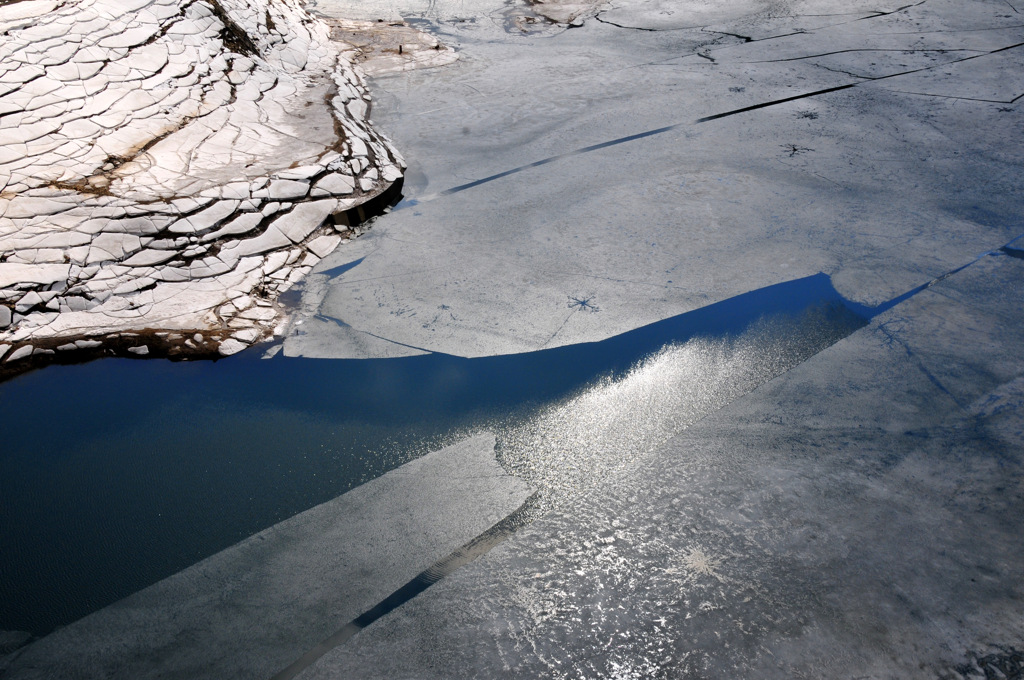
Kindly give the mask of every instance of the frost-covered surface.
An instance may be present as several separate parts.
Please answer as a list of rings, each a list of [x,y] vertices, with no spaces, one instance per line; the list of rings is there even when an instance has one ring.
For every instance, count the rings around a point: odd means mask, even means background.
[[[329,37],[329,27],[308,15],[295,0],[139,0],[23,1],[0,6],[0,350],[7,367],[33,355],[111,346],[132,353],[231,353],[272,334],[281,320],[275,299],[352,232],[330,219],[376,196],[401,177],[402,159],[366,121],[370,98],[363,82]]]
[[[845,297],[871,307],[931,284],[831,348],[711,414],[660,446],[644,440],[655,426],[685,426],[693,411],[679,407],[675,422],[648,417],[674,395],[672,376],[694,364],[693,401],[714,400],[728,368],[741,375],[750,365],[693,343],[658,357],[630,381],[612,382],[547,413],[528,431],[502,440],[504,461],[543,487],[565,490],[565,503],[524,532],[338,647],[301,678],[943,678],[1020,677],[1023,644],[1024,433],[1022,263],[1024,8],[1015,2],[691,2],[687,0],[618,0],[578,28],[537,38],[503,22],[505,7],[495,2],[470,14],[461,2],[374,2],[420,12],[464,57],[447,71],[382,78],[377,116],[411,158],[406,187],[410,200],[376,226],[372,237],[323,265],[355,264],[339,276],[315,273],[304,297],[317,321],[287,339],[285,352],[313,356],[365,356],[434,351],[477,357],[592,341],[782,281],[825,271]],[[641,418],[622,409],[624,391]]]
[[[1024,11],[1017,2],[932,0],[902,8],[900,2],[619,0],[576,28],[522,29],[513,15],[529,8],[491,0],[463,3],[452,0],[369,0],[358,9],[388,17],[394,11],[458,49],[461,59],[449,67],[376,79],[374,119],[410,160],[403,191],[410,200],[376,224],[370,236],[333,255],[322,269],[358,261],[359,265],[316,286],[316,314],[285,342],[288,355],[359,357],[428,350],[469,357],[529,351],[602,339],[776,283],[825,272],[847,298],[871,305],[890,299],[1021,235],[1024,155]],[[331,0],[333,14],[345,12],[344,0]]]

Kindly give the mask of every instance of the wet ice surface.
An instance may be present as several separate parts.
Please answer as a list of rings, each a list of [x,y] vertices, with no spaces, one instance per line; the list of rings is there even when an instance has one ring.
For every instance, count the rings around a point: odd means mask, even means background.
[[[740,336],[700,336],[681,342],[672,342],[640,361],[623,374],[606,376],[590,389],[542,408],[525,421],[516,421],[501,430],[499,451],[505,467],[541,490],[545,507],[558,506],[605,482],[676,433],[775,376],[782,373],[859,327],[864,321],[842,306],[819,304],[794,317],[757,318]]]
[[[928,1],[908,7],[822,2],[732,4],[722,12],[686,2],[616,2],[572,30],[517,21],[515,4],[368,4],[367,15],[401,16],[459,49],[460,61],[447,68],[376,79],[374,118],[409,159],[405,203],[306,280],[302,312],[282,354],[311,357],[383,357],[367,364],[396,379],[369,408],[454,410],[459,415],[426,428],[438,443],[446,432],[494,431],[499,461],[546,494],[535,524],[328,652],[300,677],[939,677],[1012,675],[1021,647],[1023,404],[1020,240],[1021,182],[1020,104],[1024,22],[1014,3]],[[710,333],[633,335],[634,329],[821,273],[862,312],[930,282],[934,284],[876,315],[867,326],[827,306],[781,319],[719,325]],[[308,381],[278,403],[332,402],[329,382]],[[389,369],[391,362],[426,362],[419,380]],[[295,644],[296,657],[324,639],[312,636]],[[361,410],[369,389],[341,407]],[[436,383],[462,395],[439,400]]]
[[[501,547],[441,583],[328,655],[302,678],[550,677],[554,678],[913,677],[1000,677],[1019,668],[1024,547],[1018,537],[1024,514],[1021,454],[1024,449],[1021,319],[1007,318],[1006,307],[1020,302],[1022,268],[1018,260],[995,253],[875,318],[872,323],[776,379],[725,406],[617,472],[579,485],[559,506]],[[615,398],[587,415],[607,415],[607,429],[576,417],[568,422],[583,424],[594,439],[619,437]],[[559,448],[548,446],[533,454],[557,468],[562,464]],[[684,372],[690,356],[654,358]]]
[[[18,378],[0,391],[0,408],[18,428],[7,433],[0,463],[0,541],[7,547],[0,558],[0,626],[44,633],[172,573],[247,536],[481,427],[498,433],[501,462],[543,491],[543,506],[629,461],[694,419],[800,361],[862,325],[862,317],[846,307],[825,276],[816,276],[758,291],[598,343],[509,356],[468,359],[439,355],[366,361],[260,360],[249,354],[234,362],[180,364],[116,361],[55,368]],[[56,422],[40,406],[57,393],[86,393],[94,397]],[[537,457],[537,452],[573,452],[571,468]],[[138,396],[155,384],[162,390],[140,402]]]
[[[784,280],[825,271],[845,297],[871,307],[935,281],[872,320],[869,326],[751,392],[738,388],[772,344],[693,343],[658,353],[621,380],[541,410],[525,429],[498,436],[503,463],[560,497],[534,525],[334,650],[300,677],[612,677],[1018,677],[1024,637],[1021,621],[1024,407],[1019,244],[1002,247],[1021,235],[1021,111],[1024,16],[1012,2],[957,3],[928,0],[908,7],[822,2],[731,4],[724,9],[684,2],[616,2],[574,30],[514,34],[504,6],[374,4],[423,19],[461,54],[459,63],[443,71],[379,78],[374,117],[411,159],[404,202],[364,242],[322,266],[356,264],[337,276],[321,273],[305,297],[308,319],[285,344],[286,354],[349,356],[437,351],[472,357],[594,340]],[[681,434],[659,433],[644,406],[664,402],[688,425],[691,399],[708,405]]]
[[[56,632],[25,650],[9,675],[13,677],[207,677],[269,677],[292,662],[309,644],[327,636],[339,623],[354,619],[409,578],[488,529],[523,503],[530,494],[526,484],[504,473],[494,460],[494,436],[486,434],[475,436],[405,464],[341,496],[273,526],[153,586]]]

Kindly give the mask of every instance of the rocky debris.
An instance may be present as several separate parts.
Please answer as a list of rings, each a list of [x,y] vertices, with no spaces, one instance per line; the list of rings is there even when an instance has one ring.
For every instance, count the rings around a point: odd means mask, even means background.
[[[297,0],[149,0],[58,3],[36,0],[0,5],[0,239],[0,373],[16,370],[30,358],[103,350],[132,355],[224,355],[271,336],[283,320],[277,298],[354,231],[350,227],[364,202],[397,195],[404,164],[396,149],[366,121],[370,99],[364,82],[344,55],[349,46],[331,41],[329,26],[305,12]]]

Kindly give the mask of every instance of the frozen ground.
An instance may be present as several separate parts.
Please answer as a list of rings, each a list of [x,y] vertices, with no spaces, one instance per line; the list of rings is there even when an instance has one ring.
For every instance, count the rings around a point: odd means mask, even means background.
[[[373,235],[333,255],[319,271],[358,261],[341,275],[311,282],[307,303],[315,314],[290,336],[284,350],[291,355],[360,357],[436,350],[464,357],[516,352],[600,339],[767,285],[825,271],[847,298],[871,305],[892,298],[1021,235],[1022,107],[1014,103],[1024,92],[1024,16],[1004,0],[964,3],[930,0],[904,9],[870,3],[801,2],[705,4],[619,1],[577,29],[518,29],[515,7],[497,3],[413,3],[404,17],[421,19],[462,57],[452,66],[375,79],[373,119],[409,158],[402,208],[377,223]],[[382,3],[377,14],[402,12],[398,5]]]
[[[373,118],[408,159],[404,202],[307,277],[299,317],[283,345],[285,356],[370,358],[444,352],[479,368],[494,355],[552,348],[569,365],[632,330],[721,302],[727,307],[761,291],[799,291],[822,271],[868,320],[865,325],[811,303],[799,323],[751,325],[739,337],[697,312],[704,325],[634,367],[508,425],[493,422],[498,462],[542,493],[533,524],[353,635],[328,636],[423,568],[516,508],[529,489],[494,469],[498,486],[468,487],[472,467],[439,477],[438,516],[471,517],[480,503],[495,511],[461,525],[467,533],[398,556],[404,566],[354,606],[323,616],[315,632],[291,624],[297,611],[317,617],[318,602],[254,613],[315,571],[327,534],[281,553],[254,581],[238,562],[219,575],[228,599],[191,610],[166,658],[134,654],[163,644],[145,631],[126,644],[63,643],[154,593],[170,592],[208,564],[229,564],[237,547],[5,658],[12,678],[76,666],[91,651],[129,678],[156,658],[166,674],[188,666],[174,649],[244,649],[253,626],[289,640],[256,644],[272,663],[239,651],[213,664],[209,677],[270,677],[287,659],[299,661],[284,677],[843,678],[1020,677],[1023,661],[1024,365],[1019,352],[1024,336],[1021,196],[1024,17],[1012,1],[959,3],[929,0],[908,6],[821,2],[703,4],[623,0],[580,10],[573,29],[545,24],[516,3],[369,3],[356,11],[320,0],[317,11],[428,28],[460,55],[452,66],[377,77]],[[328,601],[349,600],[364,581],[336,582]],[[218,619],[217,635],[197,640],[207,616]],[[10,633],[0,641],[13,651],[25,641]],[[230,599],[244,584],[249,600]],[[490,456],[490,439],[473,443]]]

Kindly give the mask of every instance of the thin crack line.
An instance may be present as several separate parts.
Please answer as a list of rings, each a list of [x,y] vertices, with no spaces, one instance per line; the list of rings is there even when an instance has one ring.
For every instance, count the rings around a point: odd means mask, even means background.
[[[1002,246],[998,248],[986,251],[965,264],[943,273],[929,281],[873,309],[871,316],[875,317],[888,310],[964,270],[970,267],[985,258],[1000,253],[1004,253],[1016,242],[1024,237],[1024,233],[1012,239]],[[940,391],[944,393],[961,409],[967,411],[966,407],[928,368],[917,354],[913,352],[909,345],[895,334],[886,329],[884,323],[878,326],[878,330],[891,342],[900,345],[906,353],[908,357],[916,363],[918,368]]]
[[[571,157],[659,134],[689,125],[689,123],[679,123],[652,130],[635,134],[575,150],[554,156],[464,184],[427,196],[402,201],[394,207],[393,212],[456,193],[530,169],[538,167]]]
[[[855,87],[865,81],[860,81],[839,86],[824,89],[780,99],[756,104],[738,109],[700,118],[695,121],[696,124],[712,121],[731,116],[777,105],[788,102],[820,95],[843,90]]]
[[[701,31],[705,33],[709,33],[728,36],[742,40],[743,44],[760,42],[798,35],[805,35],[810,31],[804,30],[798,30],[788,33],[768,36],[760,38],[755,38],[745,35],[710,29],[702,26]],[[722,45],[722,49],[734,47],[736,45]]]
[[[1011,104],[1024,95],[1023,94],[1012,100],[1000,100],[977,98],[951,95],[947,95],[891,89],[890,92],[909,95],[933,97],[960,100],[999,104]]]
[[[920,2],[909,4],[887,12],[878,11],[869,16],[858,19],[858,21],[872,19],[890,15],[924,4],[928,0],[920,0]]]
[[[816,54],[796,57],[769,60],[747,61],[736,62],[736,63],[747,64],[778,63],[802,60],[847,53],[872,52],[893,52],[906,53],[910,52],[919,53],[935,52],[937,53],[970,52],[981,54],[988,54],[991,53],[983,50],[961,49],[947,49],[939,48],[929,49],[925,48],[919,49],[899,49],[877,48],[852,48]]]
[[[940,391],[950,398],[957,407],[964,411],[968,410],[960,401],[928,368],[917,354],[911,349],[907,343],[886,328],[883,324],[878,326],[878,330],[892,343],[899,345],[904,351],[906,355],[917,367],[920,372]]]
[[[1024,234],[1021,234],[1001,246],[985,251],[963,265],[947,271],[920,285],[890,300],[870,309],[870,317],[875,317],[887,311],[927,289],[968,268],[987,257],[1005,252],[1007,248],[1011,248],[1014,243],[1024,238]]]
[[[657,29],[641,27],[627,26],[603,19],[600,15],[604,12],[595,15],[594,17],[598,22],[610,25],[616,27],[629,30],[635,30],[647,32],[663,32],[669,30],[683,30],[682,28],[674,29]]]
[[[407,348],[430,354],[444,355],[444,353],[436,352],[431,350],[386,338],[367,331],[360,330],[353,327],[337,318],[326,315],[321,312],[314,315],[314,318],[322,321],[334,323],[340,327],[348,329],[393,344]]]
[[[540,347],[542,349],[548,346],[560,332],[561,332],[575,312],[575,310],[571,310],[561,324],[552,334]]]
[[[857,76],[860,80],[842,85],[769,101],[699,118],[692,123],[678,123],[596,144],[553,156],[444,190],[437,193],[401,201],[393,208],[393,212],[401,210],[457,193],[531,169],[583,154],[615,146],[686,127],[803,99],[845,90],[866,84],[946,67],[966,61],[996,54],[1024,46],[1024,41],[994,50],[943,63],[876,77],[864,76]]]

